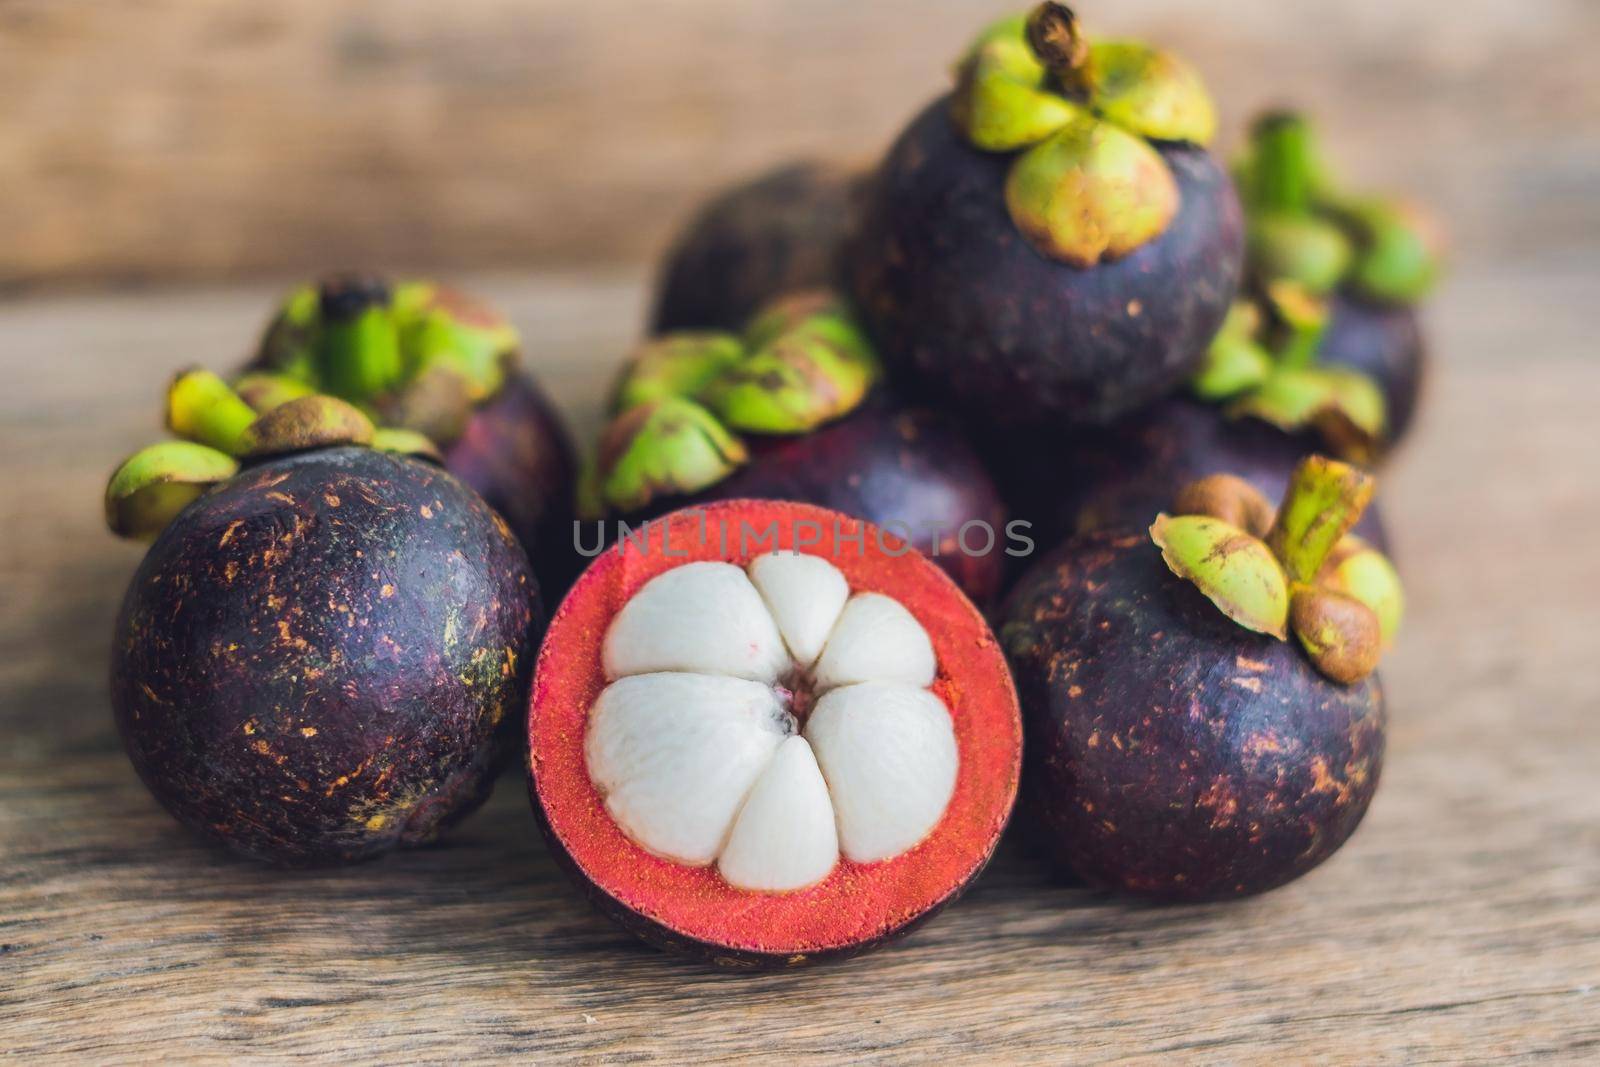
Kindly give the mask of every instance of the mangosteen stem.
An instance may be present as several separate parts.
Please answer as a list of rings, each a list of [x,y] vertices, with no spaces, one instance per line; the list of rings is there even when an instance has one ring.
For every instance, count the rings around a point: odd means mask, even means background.
[[[1029,45],[1055,79],[1064,95],[1080,101],[1087,100],[1093,91],[1090,64],[1091,54],[1088,42],[1081,32],[1075,14],[1066,5],[1056,2],[1042,3],[1031,12],[1026,22],[1026,34]]]
[[[389,287],[374,278],[338,278],[325,280],[318,291],[321,326],[315,353],[321,383],[326,391],[347,400],[364,402],[390,391],[402,382],[405,371],[398,326],[390,307]]]
[[[1315,142],[1308,121],[1294,112],[1273,112],[1260,117],[1252,131],[1254,181],[1250,183],[1258,209],[1293,215],[1310,214],[1320,181]]]
[[[1337,544],[1359,519],[1370,501],[1375,487],[1374,479],[1359,468],[1318,455],[1311,455],[1302,460],[1295,469],[1276,519],[1266,538],[1267,544],[1282,564],[1291,583],[1311,583]]]
[[[235,456],[242,454],[244,433],[257,417],[255,410],[217,375],[204,369],[194,368],[179,374],[170,385],[167,394],[167,425],[176,435]]]

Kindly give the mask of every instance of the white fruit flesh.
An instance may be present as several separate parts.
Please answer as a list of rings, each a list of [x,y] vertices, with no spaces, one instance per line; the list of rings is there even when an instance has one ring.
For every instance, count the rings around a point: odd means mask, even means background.
[[[910,612],[890,597],[868,592],[851,597],[845,576],[822,557],[777,553],[755,559],[747,572],[726,563],[689,563],[650,580],[617,614],[606,636],[602,658],[609,684],[590,711],[584,747],[589,773],[613,818],[628,837],[657,856],[690,866],[716,865],[722,877],[734,887],[761,892],[792,892],[824,880],[842,857],[861,864],[891,859],[918,845],[938,824],[954,790],[958,759],[951,713],[928,688],[938,668],[929,637]],[[806,706],[796,689],[817,695],[815,709],[802,726],[789,712]]]

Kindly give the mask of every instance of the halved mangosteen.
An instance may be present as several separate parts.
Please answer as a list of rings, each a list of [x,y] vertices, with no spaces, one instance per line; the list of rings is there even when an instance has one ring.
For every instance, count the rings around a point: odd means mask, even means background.
[[[1177,57],[1134,41],[1087,41],[1067,7],[1046,2],[1026,18],[1006,19],[983,32],[960,64],[956,92],[931,104],[900,137],[872,181],[847,255],[848,291],[873,339],[900,380],[993,426],[1106,424],[1172,391],[1194,370],[1234,297],[1243,260],[1243,223],[1229,175],[1205,149],[1215,130],[1214,107],[1195,73]]]
[[[1148,530],[1126,526],[1076,537],[1039,562],[1012,594],[1001,630],[1022,699],[1027,732],[1026,808],[1054,855],[1091,884],[1168,900],[1221,899],[1263,892],[1300,876],[1336,851],[1358,826],[1376,789],[1384,750],[1385,711],[1381,687],[1372,672],[1400,623],[1401,593],[1394,570],[1377,551],[1346,533],[1373,492],[1370,478],[1350,466],[1314,456],[1300,464],[1282,507],[1276,510],[1243,479],[1215,475],[1187,488]]]
[[[834,162],[807,161],[786,165],[726,190],[704,205],[674,242],[661,267],[651,325],[652,334],[688,330],[739,330],[768,302],[791,291],[833,287],[837,282],[839,253],[867,179],[863,170]]]
[[[946,569],[975,601],[986,604],[1000,588],[1009,543],[1005,512],[994,484],[956,421],[929,408],[902,403],[883,383],[876,356],[841,303],[829,292],[813,291],[787,295],[767,306],[741,335],[696,331],[669,333],[644,343],[626,368],[614,392],[612,420],[602,434],[595,461],[584,475],[580,505],[586,519],[619,518],[631,526],[691,503],[738,498],[789,499],[838,510],[890,528]]]
[[[161,804],[187,827],[243,856],[293,866],[355,861],[430,840],[486,800],[496,771],[515,743],[543,611],[526,556],[503,520],[468,487],[438,466],[431,443],[411,431],[376,429],[363,413],[336,398],[312,395],[287,401],[259,416],[215,375],[198,370],[179,376],[169,394],[169,423],[191,439],[152,445],[122,464],[106,491],[107,520],[120,535],[155,538],[125,596],[113,641],[111,694],[117,725],[135,769]]]
[[[556,614],[539,657],[528,725],[532,798],[552,851],[601,910],[646,941],[732,966],[785,966],[858,953],[911,929],[958,895],[984,867],[1010,814],[1020,774],[1021,730],[1014,690],[1000,649],[981,616],[945,574],[895,536],[840,513],[795,503],[744,500],[676,511],[605,553],[581,576]]]
[[[1253,291],[1260,294],[1285,281],[1299,286],[1309,299],[1326,301],[1326,326],[1307,356],[1324,367],[1352,369],[1373,379],[1385,399],[1386,415],[1381,444],[1386,448],[1398,443],[1410,428],[1424,375],[1425,355],[1416,306],[1430,292],[1440,272],[1443,240],[1437,225],[1414,202],[1346,193],[1329,179],[1308,119],[1294,112],[1278,111],[1262,114],[1253,125],[1249,146],[1234,168],[1247,215],[1248,273]]]
[[[503,515],[528,552],[548,592],[558,593],[580,568],[571,540],[576,470],[572,445],[555,408],[521,364],[520,338],[511,323],[489,305],[453,286],[427,281],[393,281],[368,274],[338,274],[294,289],[276,312],[250,365],[233,384],[257,412],[309,391],[330,394],[354,404],[380,425],[422,432],[440,448],[445,466]]]

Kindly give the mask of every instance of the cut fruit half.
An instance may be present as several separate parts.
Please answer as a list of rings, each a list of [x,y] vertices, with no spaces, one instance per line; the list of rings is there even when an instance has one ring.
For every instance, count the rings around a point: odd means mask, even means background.
[[[969,884],[990,857],[1015,801],[1022,735],[1016,698],[999,646],[978,612],[936,565],[868,524],[804,504],[734,501],[672,514],[600,557],[570,593],[553,620],[540,656],[529,719],[531,785],[536,813],[556,854],[605,912],[648,940],[733,965],[780,965],[863,951],[925,919]]]

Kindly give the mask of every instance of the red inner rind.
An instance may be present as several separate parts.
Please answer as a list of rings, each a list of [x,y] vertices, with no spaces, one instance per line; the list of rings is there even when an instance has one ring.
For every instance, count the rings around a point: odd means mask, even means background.
[[[847,948],[877,939],[916,919],[962,889],[988,859],[1013,808],[1020,772],[1021,726],[1015,690],[999,645],[980,614],[941,570],[914,550],[895,557],[904,544],[876,528],[836,512],[801,504],[746,500],[725,502],[673,513],[651,526],[647,549],[630,542],[599,557],[572,588],[549,627],[537,666],[528,722],[532,791],[554,838],[593,885],[629,909],[682,936],[744,952],[799,954]],[[901,602],[927,630],[937,657],[938,675],[932,688],[952,713],[960,763],[953,795],[942,820],[926,840],[897,858],[869,865],[842,860],[826,880],[805,890],[771,895],[736,889],[723,880],[714,866],[696,869],[656,857],[628,839],[609,815],[587,772],[583,747],[588,711],[606,684],[601,665],[602,642],[613,616],[651,577],[696,560],[723,560],[741,566],[774,547],[793,549],[797,527],[807,540],[817,531],[820,537],[800,550],[827,558],[845,575],[853,592],[880,592]],[[776,521],[778,542],[751,540],[740,553],[740,523],[759,533]]]

